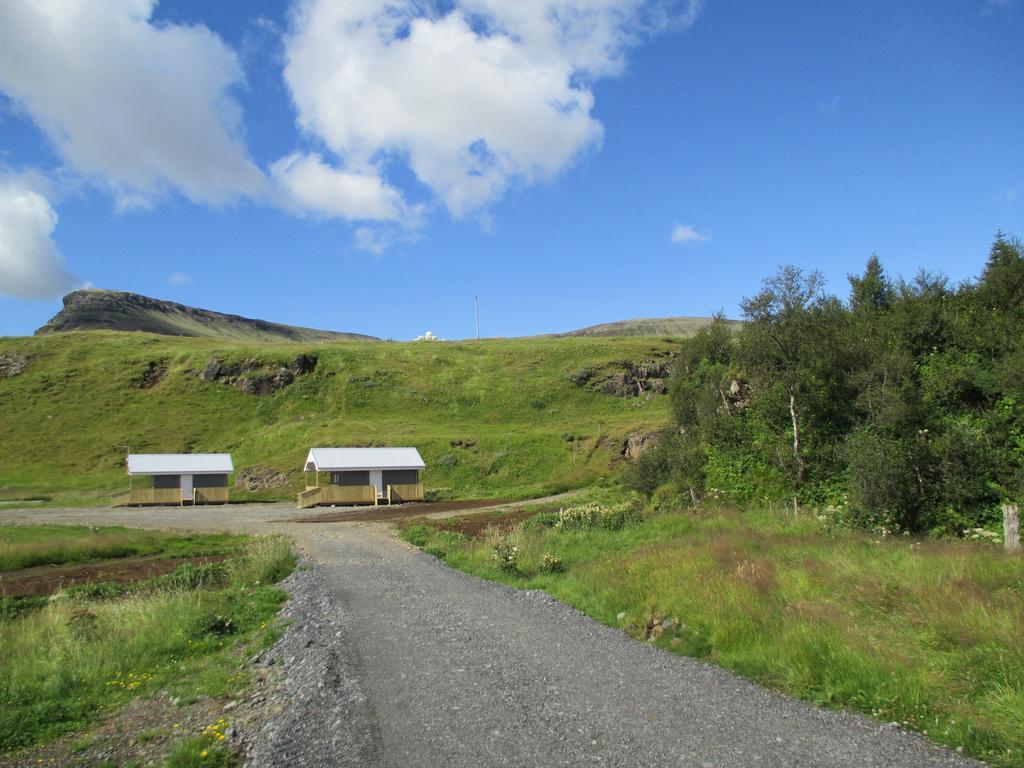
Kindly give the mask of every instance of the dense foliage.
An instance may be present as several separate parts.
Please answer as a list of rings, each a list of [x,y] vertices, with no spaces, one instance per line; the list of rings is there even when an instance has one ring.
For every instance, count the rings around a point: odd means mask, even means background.
[[[685,500],[696,500],[711,489],[742,499],[795,500],[831,508],[844,520],[877,529],[955,533],[996,522],[1000,502],[1024,497],[1024,256],[1020,242],[998,234],[978,280],[953,287],[946,278],[922,271],[911,281],[889,279],[876,255],[870,258],[862,275],[849,277],[850,293],[845,301],[825,293],[821,276],[788,266],[764,281],[761,292],[743,302],[745,324],[736,332],[721,319],[682,344],[671,389],[674,423],[654,450],[648,451],[628,474],[630,485],[645,492],[664,494],[666,486]]]

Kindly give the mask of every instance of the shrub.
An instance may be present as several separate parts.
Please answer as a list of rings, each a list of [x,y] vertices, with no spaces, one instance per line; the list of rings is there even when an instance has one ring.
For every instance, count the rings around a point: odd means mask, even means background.
[[[565,571],[565,566],[563,560],[559,557],[545,551],[540,567],[540,571],[548,573],[561,573]]]
[[[519,548],[507,539],[500,539],[493,544],[492,555],[493,559],[497,561],[501,569],[507,572],[514,573],[518,573],[518,566]]]
[[[636,503],[631,501],[618,504],[607,506],[595,502],[561,509],[558,514],[558,520],[553,527],[560,528],[601,528],[607,530],[620,530],[628,525],[638,522],[642,519],[642,515]]]

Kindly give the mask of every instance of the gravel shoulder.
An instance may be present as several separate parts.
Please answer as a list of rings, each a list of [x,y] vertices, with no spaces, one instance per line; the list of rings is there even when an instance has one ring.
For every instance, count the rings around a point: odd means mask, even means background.
[[[619,766],[662,764],[693,766],[947,766],[979,765],[912,735],[857,715],[821,709],[766,690],[706,663],[664,653],[597,622],[543,594],[517,590],[460,573],[398,540],[386,526],[370,523],[304,524],[267,522],[282,517],[281,505],[254,506],[246,511],[170,510],[177,525],[167,525],[165,513],[128,515],[105,523],[280,532],[293,536],[313,567],[295,572],[285,584],[291,595],[284,616],[292,622],[277,645],[255,663],[277,669],[278,685],[248,705],[241,730],[249,766],[550,766],[591,764]],[[97,522],[88,511],[31,510],[25,514],[37,522]],[[3,510],[0,523],[14,520]]]

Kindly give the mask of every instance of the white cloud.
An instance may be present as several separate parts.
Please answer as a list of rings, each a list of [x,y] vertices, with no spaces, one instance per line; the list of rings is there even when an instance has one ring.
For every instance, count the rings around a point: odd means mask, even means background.
[[[442,12],[437,5],[410,0],[303,0],[295,11],[286,45],[285,77],[303,129],[326,144],[347,168],[363,173],[397,157],[459,217],[498,199],[513,182],[530,183],[549,179],[602,139],[602,126],[591,114],[595,99],[589,83],[622,70],[625,53],[644,34],[671,24],[691,24],[701,6],[693,0],[673,15],[666,3],[630,0],[457,0]]]
[[[173,188],[195,202],[222,203],[242,195],[258,194],[265,179],[251,160],[238,134],[241,110],[229,91],[244,80],[235,52],[205,26],[150,23],[156,0],[37,0],[0,3],[0,89],[33,119],[71,167],[83,175],[103,179],[115,193],[122,208],[149,204],[155,195]]]
[[[672,243],[682,244],[707,241],[711,239],[710,234],[700,232],[690,225],[676,224],[672,231],[670,238]]]
[[[389,240],[377,229],[365,226],[361,226],[356,229],[354,233],[355,246],[359,250],[371,253],[375,255],[381,255],[391,244]]]
[[[400,192],[387,184],[375,173],[356,173],[332,167],[324,162],[320,156],[295,153],[279,160],[271,167],[271,175],[285,196],[281,202],[286,207],[313,212],[326,217],[361,220],[398,220],[404,215],[405,207]]]
[[[0,179],[0,293],[21,298],[40,299],[55,297],[75,288],[81,282],[65,270],[63,259],[51,236],[58,222],[58,216],[45,197],[22,183],[17,179]]]
[[[192,277],[185,273],[178,271],[171,273],[168,279],[168,282],[173,285],[182,285],[191,284],[193,281]]]

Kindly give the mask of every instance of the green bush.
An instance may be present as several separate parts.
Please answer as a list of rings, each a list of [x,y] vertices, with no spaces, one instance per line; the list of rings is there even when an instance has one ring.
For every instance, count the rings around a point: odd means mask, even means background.
[[[561,573],[565,571],[565,565],[563,559],[545,551],[540,567],[540,571],[547,573]]]

